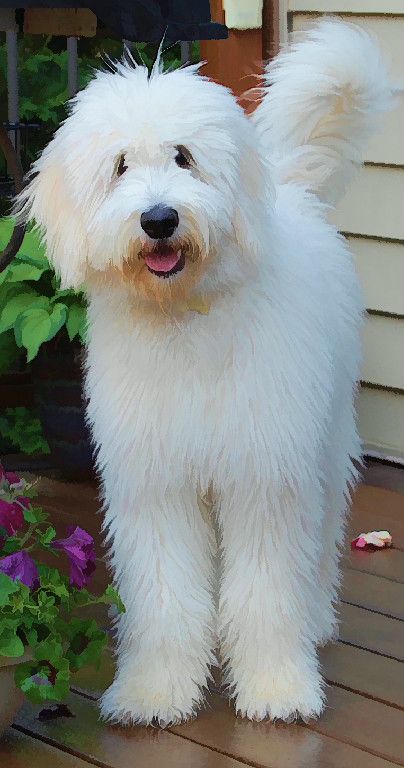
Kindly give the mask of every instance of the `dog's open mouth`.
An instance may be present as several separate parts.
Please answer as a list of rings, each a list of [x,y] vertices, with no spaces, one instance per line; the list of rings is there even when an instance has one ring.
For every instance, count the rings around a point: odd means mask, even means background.
[[[160,277],[167,278],[181,271],[185,265],[185,257],[182,249],[165,244],[160,244],[152,251],[147,252],[144,257],[145,262],[150,272]]]

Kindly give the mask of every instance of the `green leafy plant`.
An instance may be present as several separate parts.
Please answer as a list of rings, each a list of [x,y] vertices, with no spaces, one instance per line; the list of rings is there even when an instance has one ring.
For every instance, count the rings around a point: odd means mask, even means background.
[[[17,665],[15,675],[16,684],[30,700],[36,702],[62,700],[68,693],[72,674],[87,665],[98,665],[107,642],[107,635],[94,619],[80,617],[83,608],[99,604],[114,605],[121,612],[125,611],[119,595],[110,584],[101,595],[96,596],[88,591],[87,584],[96,566],[94,542],[89,534],[77,526],[70,529],[65,539],[57,539],[55,530],[42,508],[34,504],[35,487],[11,472],[5,472],[0,464],[0,656],[21,657],[28,652],[29,660]],[[57,556],[68,559],[70,567],[70,578],[57,567]],[[45,557],[46,563],[40,560],[41,551]]]
[[[38,453],[43,454],[50,454],[49,446],[43,435],[40,420],[35,410],[22,407],[16,407],[14,408],[6,408],[4,412],[0,415],[0,436],[5,439],[10,441],[17,450],[30,455]]]
[[[84,342],[86,331],[86,306],[84,294],[69,290],[60,290],[60,284],[49,263],[35,231],[31,230],[26,235],[20,250],[11,264],[0,275],[0,344],[4,337],[3,345],[8,345],[8,356],[12,355],[10,331],[12,331],[16,348],[25,348],[28,363],[36,357],[41,346],[53,339],[59,333],[66,333],[70,342],[76,341]],[[0,235],[0,247],[8,240],[13,226],[12,220],[8,219],[1,222]]]

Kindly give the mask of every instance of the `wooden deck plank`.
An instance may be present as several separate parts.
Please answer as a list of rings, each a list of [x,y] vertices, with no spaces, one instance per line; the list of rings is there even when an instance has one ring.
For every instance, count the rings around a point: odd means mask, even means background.
[[[344,570],[343,585],[341,596],[343,600],[353,604],[361,606],[377,612],[386,614],[399,619],[404,620],[404,585],[400,583],[390,581],[386,579],[370,574],[353,570],[348,568]]]
[[[325,676],[329,681],[342,685],[376,699],[404,709],[404,665],[400,663],[357,648],[340,644],[335,644],[322,650],[320,656]],[[213,720],[217,719],[217,726],[219,730],[224,727],[223,713],[225,713],[226,728],[229,728],[229,719],[238,724],[237,728],[245,728],[244,722],[236,718],[232,706],[228,704],[225,698],[214,695],[208,698],[208,712],[201,712],[192,727],[190,738],[194,738],[195,727],[198,732],[198,742],[206,737],[205,730],[208,726],[206,722],[208,718],[210,732],[213,726]],[[113,679],[113,660],[107,655],[101,669],[94,675],[82,672],[76,677],[75,687],[89,695],[97,696]],[[320,750],[323,760],[325,751],[329,762],[324,765],[333,765],[332,760],[342,759],[341,755],[329,747],[323,745]],[[256,754],[229,752],[240,759],[256,760]],[[331,685],[327,691],[328,707],[333,700],[333,689]],[[215,743],[215,748],[228,752],[228,745]],[[200,734],[198,724],[201,717],[204,724]],[[287,735],[283,734],[283,741],[288,742]],[[348,760],[339,765],[351,765]],[[242,731],[239,739],[244,739],[244,731]],[[290,765],[301,765],[291,760]],[[187,729],[189,724],[178,727]],[[261,726],[267,728],[269,724]],[[174,732],[179,732],[175,727]]]
[[[404,622],[394,619],[347,604],[342,604],[340,608],[341,621],[339,639],[354,645],[404,661]]]
[[[393,548],[374,552],[367,552],[356,550],[351,551],[343,560],[343,565],[362,572],[382,577],[398,583],[404,583],[404,552]]]
[[[13,728],[9,728],[0,740],[0,765],[9,768],[89,768],[89,763],[36,739],[33,738]]]
[[[368,651],[339,643],[336,643],[320,650],[320,659],[322,664],[324,676],[331,682],[348,687],[356,691],[396,706],[404,707],[404,665],[391,659],[376,655]],[[106,651],[100,670],[82,669],[76,674],[73,681],[73,689],[96,698],[100,695],[113,680],[114,670],[114,662],[111,654]]]
[[[201,713],[196,720],[174,727],[172,731],[184,737],[234,756],[250,765],[266,768],[346,768],[386,768],[392,764],[349,745],[320,735],[309,729],[297,724],[288,725],[284,724],[258,723],[235,717],[234,712],[223,699],[217,696],[212,698],[210,709]]]
[[[404,665],[394,660],[380,656],[365,650],[350,646],[337,643],[321,649],[320,656],[324,676],[329,682],[344,686],[354,691],[371,697],[391,705],[404,708]]]
[[[403,745],[404,723],[404,712],[378,702],[331,685],[328,691],[327,707],[325,713],[316,721],[310,721],[309,728],[314,731],[367,751],[385,759],[395,762],[399,765],[404,765],[404,749]]]
[[[60,745],[81,759],[100,762],[104,765],[113,768],[185,768],[242,768],[241,762],[178,736],[170,732],[152,728],[136,727],[126,729],[114,726],[105,725],[100,721],[97,707],[95,703],[72,693],[66,703],[74,714],[75,718],[63,718],[43,723],[36,718],[39,707],[27,704],[16,719],[18,726],[39,737],[46,739],[53,745]]]

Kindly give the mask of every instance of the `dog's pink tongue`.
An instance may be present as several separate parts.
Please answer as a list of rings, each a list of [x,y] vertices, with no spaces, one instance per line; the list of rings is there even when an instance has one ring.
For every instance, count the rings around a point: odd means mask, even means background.
[[[180,259],[181,255],[181,250],[175,251],[172,249],[168,248],[154,252],[149,252],[145,257],[145,262],[149,268],[157,272],[169,272],[174,268]]]

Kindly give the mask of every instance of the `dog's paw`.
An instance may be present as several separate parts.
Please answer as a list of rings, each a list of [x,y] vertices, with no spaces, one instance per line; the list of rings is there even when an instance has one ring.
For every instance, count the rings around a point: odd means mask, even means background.
[[[320,674],[315,670],[292,668],[286,666],[273,671],[264,669],[248,677],[245,684],[236,686],[236,694],[235,705],[237,714],[250,719],[260,721],[266,719],[292,722],[299,718],[307,721],[320,715],[324,707],[324,684]]]
[[[122,725],[157,725],[163,728],[186,720],[195,715],[202,698],[199,689],[191,682],[187,687],[185,683],[175,685],[163,673],[158,683],[145,676],[145,679],[126,677],[118,677],[104,693],[100,702],[100,710],[102,718],[112,723],[118,723]]]

